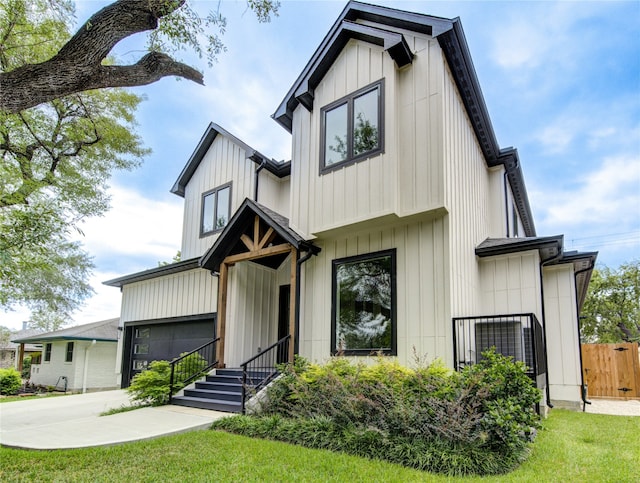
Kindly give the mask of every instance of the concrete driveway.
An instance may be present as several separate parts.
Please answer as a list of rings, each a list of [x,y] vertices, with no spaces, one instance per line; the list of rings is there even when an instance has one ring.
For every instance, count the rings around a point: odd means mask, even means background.
[[[230,414],[213,411],[175,406],[148,407],[107,416],[98,416],[104,411],[129,405],[129,400],[124,390],[110,391],[54,397],[49,397],[4,403],[0,404],[0,442],[2,446],[32,449],[63,449],[110,445],[126,442],[153,438],[170,434],[209,428],[213,421]]]

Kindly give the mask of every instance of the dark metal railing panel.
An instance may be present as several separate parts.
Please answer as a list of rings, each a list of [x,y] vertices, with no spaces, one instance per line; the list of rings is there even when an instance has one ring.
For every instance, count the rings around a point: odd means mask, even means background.
[[[171,371],[170,378],[169,403],[172,401],[173,394],[181,389],[197,378],[205,374],[218,365],[217,354],[217,343],[221,338],[216,338],[189,352],[184,354],[170,362]]]
[[[245,406],[248,396],[255,394],[262,388],[266,386],[278,373],[277,367],[288,360],[290,338],[289,334],[261,352],[241,364],[242,372],[242,387],[241,408],[243,415],[245,412]]]
[[[528,368],[528,373],[533,377],[546,373],[546,362],[544,354],[544,339],[541,325],[533,313],[527,314],[515,314],[453,318],[454,349],[454,362],[456,370],[461,370],[464,366],[479,362],[482,358],[482,352],[492,347],[496,347],[496,352],[513,357],[514,360],[524,362]]]

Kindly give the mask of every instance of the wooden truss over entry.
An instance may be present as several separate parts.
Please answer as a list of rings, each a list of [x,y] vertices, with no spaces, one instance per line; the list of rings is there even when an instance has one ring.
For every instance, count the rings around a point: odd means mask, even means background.
[[[228,276],[230,267],[241,262],[250,261],[276,269],[290,256],[290,284],[293,289],[290,298],[289,319],[289,333],[291,340],[289,347],[288,360],[292,363],[296,345],[292,342],[298,339],[296,319],[299,289],[299,261],[301,252],[316,253],[320,250],[290,228],[287,219],[250,199],[246,199],[231,219],[213,246],[200,260],[200,266],[218,274],[217,336],[221,339],[218,344],[218,359],[219,367],[225,367],[225,340],[227,316]]]

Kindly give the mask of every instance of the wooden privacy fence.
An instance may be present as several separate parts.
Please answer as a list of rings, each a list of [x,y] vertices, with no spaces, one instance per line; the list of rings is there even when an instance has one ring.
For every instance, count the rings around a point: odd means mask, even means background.
[[[584,377],[585,382],[588,386],[588,397],[625,399],[640,399],[640,364],[638,343],[621,343],[619,344],[582,344],[582,353]]]

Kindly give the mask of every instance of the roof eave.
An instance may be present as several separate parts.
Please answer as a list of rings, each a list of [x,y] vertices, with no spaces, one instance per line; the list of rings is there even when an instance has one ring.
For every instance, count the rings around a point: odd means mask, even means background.
[[[113,279],[103,282],[104,285],[123,288],[122,286],[132,283],[151,279],[193,269],[198,268],[198,262],[199,258],[193,258],[187,260],[162,266]]]

